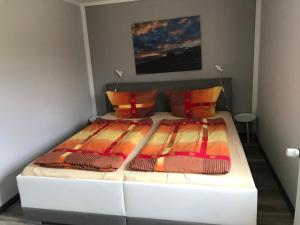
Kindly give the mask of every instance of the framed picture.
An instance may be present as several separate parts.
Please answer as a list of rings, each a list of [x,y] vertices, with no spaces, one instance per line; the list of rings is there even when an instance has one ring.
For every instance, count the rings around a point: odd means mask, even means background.
[[[202,70],[201,42],[200,21],[200,16],[191,16],[189,17],[138,23],[132,24],[132,29],[134,52],[136,71],[137,75],[146,74],[161,73],[181,71]]]

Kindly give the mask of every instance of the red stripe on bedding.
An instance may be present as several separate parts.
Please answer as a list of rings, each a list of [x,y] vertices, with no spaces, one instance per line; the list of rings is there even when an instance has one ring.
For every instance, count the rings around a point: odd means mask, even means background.
[[[173,129],[172,135],[169,142],[167,146],[168,146],[168,147],[173,145],[177,135],[179,128],[180,124],[176,124]]]
[[[191,92],[192,91],[189,90],[185,91],[185,114],[187,118],[190,118],[191,116]]]
[[[131,115],[132,118],[136,118],[137,116],[136,100],[136,93],[134,92],[130,94],[130,101],[131,107],[130,111]]]
[[[139,154],[138,157],[141,158],[157,158],[164,157],[181,156],[188,156],[201,158],[210,159],[217,159],[230,161],[230,157],[224,156],[218,156],[202,155],[201,153],[191,152],[174,152],[176,153],[171,153],[155,155],[151,155]]]
[[[203,134],[201,146],[200,153],[200,154],[204,159],[207,156],[206,151],[207,151],[208,139],[208,128],[206,127],[202,127]]]
[[[217,103],[213,102],[203,102],[201,103],[191,103],[191,107],[208,106],[213,106]]]
[[[174,124],[175,125],[190,124],[207,125],[219,125],[224,124],[225,126],[225,122],[223,121],[214,121],[208,120],[208,122],[204,122],[196,119],[182,119],[178,120],[164,120],[159,124],[164,125],[170,125],[170,123]]]
[[[78,150],[68,149],[57,149],[53,150],[53,152],[57,152],[70,153],[76,153],[87,154],[91,154],[101,156],[119,156],[123,158],[124,159],[126,159],[127,155],[126,155],[122,153],[102,153],[91,151]]]
[[[107,147],[104,151],[105,154],[109,154],[113,149],[114,148],[122,141],[122,139],[126,137],[130,131],[130,127],[128,127],[128,129],[121,134],[117,139],[116,141],[112,142],[110,146]]]
[[[108,122],[104,122],[104,125],[98,129],[93,133],[90,135],[84,140],[83,140],[82,144],[85,144],[87,142],[93,137],[97,134],[99,133],[109,126],[111,124]]]

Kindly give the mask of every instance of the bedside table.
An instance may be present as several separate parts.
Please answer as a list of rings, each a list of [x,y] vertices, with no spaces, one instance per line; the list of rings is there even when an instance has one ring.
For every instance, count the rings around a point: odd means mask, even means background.
[[[255,122],[257,117],[256,114],[252,113],[241,113],[239,114],[234,115],[234,117],[235,121],[243,123],[246,123],[247,141],[249,145],[250,142],[249,129],[249,123],[253,123]]]
[[[91,123],[95,122],[97,118],[100,118],[97,116],[93,116],[87,120],[89,121],[87,122]]]

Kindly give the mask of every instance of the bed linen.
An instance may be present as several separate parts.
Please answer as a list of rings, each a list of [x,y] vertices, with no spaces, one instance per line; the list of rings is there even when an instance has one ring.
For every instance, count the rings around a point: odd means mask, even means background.
[[[110,120],[98,118],[91,124],[47,153],[38,158],[34,163],[40,166],[54,168],[63,168],[68,169],[68,168],[84,170],[101,171],[111,172],[117,170],[134,148],[143,138],[147,134],[151,127],[153,121],[149,118],[136,121],[123,120],[119,119],[115,120]]]
[[[190,119],[168,120],[165,119],[160,122],[158,128],[145,146],[135,159],[131,163],[129,168],[132,170],[145,171],[189,173],[212,174],[221,174],[228,173],[230,169],[230,157],[227,139],[226,125],[223,118],[219,118],[211,119],[203,118],[201,119]]]
[[[252,225],[256,224],[257,202],[257,191],[239,138],[231,116],[228,112],[217,112],[216,117],[223,117],[226,123],[232,166],[230,173],[215,175],[180,173],[152,172],[128,171],[130,161],[135,157],[154,131],[159,122],[163,119],[179,119],[167,113],[157,113],[152,117],[154,125],[146,136],[127,158],[121,167],[114,172],[101,172],[67,169],[46,168],[31,164],[17,178],[23,208],[28,209],[59,210],[63,212],[67,211],[83,213],[91,213],[105,215],[114,215],[129,218],[140,218],[191,222],[203,224]],[[113,114],[107,114],[104,118],[113,119]]]
[[[194,90],[183,90],[185,91],[179,90],[167,91],[166,94],[168,97],[170,102],[172,115],[185,118],[201,118],[214,116],[216,110],[215,109],[217,101],[222,90],[222,86],[216,86],[210,88]]]
[[[163,119],[180,119],[167,112],[156,113],[156,114],[150,118],[153,120],[153,124],[149,132],[139,144],[134,149],[124,162],[120,168],[114,172],[100,172],[69,169],[45,168],[31,163],[22,171],[22,176],[34,176],[60,178],[71,179],[85,179],[113,181],[120,181],[139,182],[165,184],[185,184],[213,186],[217,187],[221,186],[238,187],[255,187],[249,167],[233,121],[230,113],[223,111],[217,112],[213,118],[220,117],[224,119],[227,126],[227,131],[228,145],[230,150],[231,162],[231,168],[229,173],[212,175],[202,174],[178,173],[156,172],[130,171],[128,168],[131,161],[139,152],[157,128],[159,122]],[[107,119],[116,119],[113,113],[109,113],[100,118]]]
[[[148,117],[153,115],[155,111],[155,105],[157,93],[157,89],[152,89],[154,90],[135,92],[125,92],[107,91],[106,94],[109,100],[114,107],[115,113],[115,115],[119,118],[124,118],[128,119],[133,118],[143,118]]]

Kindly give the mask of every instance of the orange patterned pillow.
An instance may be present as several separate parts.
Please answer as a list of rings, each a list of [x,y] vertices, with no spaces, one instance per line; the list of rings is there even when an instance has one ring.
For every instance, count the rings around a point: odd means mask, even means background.
[[[174,91],[165,92],[169,98],[171,106],[171,110],[173,115],[178,117],[195,118],[200,118],[213,116],[215,113],[215,109],[216,103],[223,87],[217,86],[212,88],[196,90]]]
[[[154,113],[155,104],[155,100],[157,95],[157,90],[149,90],[151,91],[133,92],[119,92],[107,91],[106,93],[111,103],[114,107],[115,111],[117,117],[122,118],[142,118],[152,116]]]

